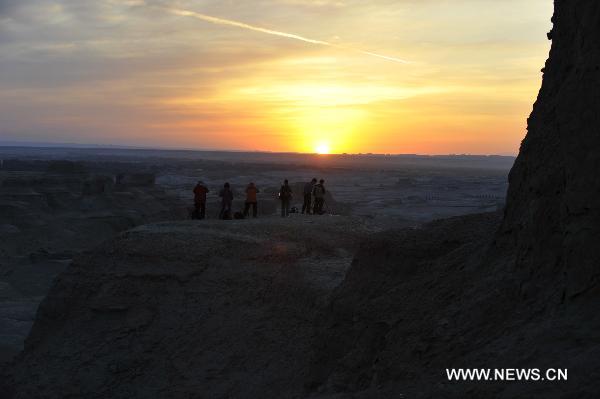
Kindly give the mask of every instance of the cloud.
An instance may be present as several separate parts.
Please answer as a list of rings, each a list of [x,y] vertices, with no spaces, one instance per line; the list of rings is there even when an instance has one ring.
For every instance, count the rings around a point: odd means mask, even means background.
[[[473,100],[488,92],[491,112],[504,116],[508,105],[535,95],[539,70],[547,51],[545,37],[552,9],[548,0],[548,12],[542,12],[542,0],[497,2],[493,0],[289,0],[224,1],[220,0],[0,0],[0,135],[10,131],[17,135],[54,139],[64,132],[70,133],[63,141],[77,141],[77,137],[88,137],[88,141],[119,142],[133,140],[138,144],[169,142],[177,125],[190,143],[201,143],[208,137],[224,146],[246,140],[250,126],[256,136],[303,130],[293,125],[295,119],[308,118],[319,108],[355,107],[377,116],[385,114],[391,127],[414,115],[424,116],[412,125],[426,131],[428,107],[435,99],[450,111],[466,97],[457,96],[457,86],[469,92]],[[429,87],[439,87],[442,93],[430,93],[420,103],[415,96],[394,104],[382,105],[381,100],[422,92]],[[385,57],[389,54],[408,54],[413,63],[399,68],[395,62],[374,62],[373,57]],[[165,9],[196,10],[202,18],[165,13]],[[455,117],[472,120],[473,107],[459,107]],[[380,131],[375,128],[366,136],[379,138]]]
[[[0,15],[6,15],[10,13],[19,3],[19,1],[17,0],[0,0]]]
[[[190,17],[215,24],[230,26],[262,33],[286,38],[305,42],[313,44],[331,47],[357,52],[366,55],[398,63],[407,64],[408,61],[398,58],[380,54],[351,47],[321,40],[313,39],[290,33],[265,28],[241,22],[228,19],[220,18],[188,10],[172,8],[167,8],[168,11],[176,15]]]

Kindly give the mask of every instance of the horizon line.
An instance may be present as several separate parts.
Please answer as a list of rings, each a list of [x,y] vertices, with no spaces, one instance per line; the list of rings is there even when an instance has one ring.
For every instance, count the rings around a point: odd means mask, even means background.
[[[182,147],[139,146],[114,144],[101,144],[87,143],[49,142],[15,141],[7,140],[5,141],[0,141],[0,148],[29,148],[48,149],[52,148],[75,149],[110,149],[133,150],[178,151],[201,152],[245,153],[270,154],[316,155],[321,157],[334,156],[426,156],[431,157],[454,156],[479,157],[507,157],[516,158],[517,154],[481,153],[442,153],[438,154],[424,153],[389,153],[367,152],[349,153],[351,152],[320,154],[313,152],[282,151],[231,149],[216,148],[212,149],[208,148]]]

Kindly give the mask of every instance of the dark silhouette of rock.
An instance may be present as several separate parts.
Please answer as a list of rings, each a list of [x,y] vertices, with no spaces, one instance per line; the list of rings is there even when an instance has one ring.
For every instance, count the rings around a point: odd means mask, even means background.
[[[119,187],[124,191],[114,192],[113,173],[76,174],[72,173],[47,172],[49,162],[12,162],[10,170],[4,170],[0,179],[0,278],[7,288],[4,297],[0,298],[0,364],[6,362],[23,349],[23,343],[30,330],[38,304],[48,292],[55,276],[62,272],[73,257],[83,251],[92,248],[107,239],[114,237],[117,233],[144,223],[185,218],[183,203],[177,197],[158,186],[146,187]],[[84,165],[91,171],[99,166],[91,162]]]
[[[291,225],[285,220],[273,218],[224,222],[216,220],[180,222],[141,226],[77,259],[57,280],[39,309],[35,324],[15,367],[10,369],[14,398],[48,397],[53,398],[76,397],[96,398],[169,397],[291,397],[304,389],[304,370],[308,369],[314,310],[327,304],[327,293],[341,281],[351,261],[351,249],[372,232],[360,220],[319,218],[319,225],[304,222]]]
[[[600,163],[600,118],[597,111],[600,102],[600,5],[597,1],[555,1],[552,51],[546,65],[543,84],[529,121],[528,132],[510,176],[510,186],[504,218],[496,229],[492,219],[473,216],[440,221],[420,230],[389,233],[375,237],[360,249],[344,282],[334,293],[331,306],[320,318],[308,386],[311,391],[332,394],[350,392],[367,397],[391,397],[401,392],[414,397],[561,397],[594,398],[600,390],[600,374],[597,369],[600,346],[594,336],[600,328],[598,279],[600,275],[600,181],[598,174]],[[449,383],[444,370],[451,367],[473,368],[478,367],[569,368],[569,382],[509,383]]]
[[[554,291],[553,301],[564,301],[593,289],[597,291],[600,280],[600,180],[600,113],[600,3],[593,1],[555,1],[554,27],[549,35],[553,41],[550,56],[545,66],[543,84],[528,123],[528,133],[522,144],[520,153],[510,174],[506,212],[500,239],[508,245],[517,247],[517,272],[523,283],[521,295],[530,296],[552,284]]]

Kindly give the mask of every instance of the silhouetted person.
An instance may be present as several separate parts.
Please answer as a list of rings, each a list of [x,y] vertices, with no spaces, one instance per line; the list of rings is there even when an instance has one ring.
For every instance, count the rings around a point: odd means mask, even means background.
[[[252,206],[252,215],[255,219],[257,216],[257,195],[260,191],[252,181],[246,188],[245,193],[246,191],[246,198],[244,210],[244,216],[248,218],[250,206]]]
[[[304,194],[302,210],[301,213],[304,214],[306,210],[306,214],[311,214],[312,196],[313,189],[317,182],[317,178],[313,178],[312,180],[304,185],[303,196]]]
[[[289,216],[290,203],[292,196],[292,190],[289,184],[287,179],[286,179],[280,189],[279,194],[279,198],[281,201],[281,217],[285,217]]]
[[[323,214],[323,211],[324,199],[326,191],[324,185],[324,181],[325,180],[321,179],[318,184],[315,185],[313,189],[313,194],[315,198],[314,209],[314,213],[319,215]]]
[[[227,219],[227,220],[231,219],[231,214],[233,198],[233,193],[230,187],[229,183],[225,183],[223,189],[221,189],[219,195],[222,199],[222,205],[219,217],[221,219]]]
[[[206,186],[203,181],[198,181],[197,185],[193,188],[194,198],[194,212],[192,216],[195,219],[205,219],[206,206],[207,194],[209,190]]]

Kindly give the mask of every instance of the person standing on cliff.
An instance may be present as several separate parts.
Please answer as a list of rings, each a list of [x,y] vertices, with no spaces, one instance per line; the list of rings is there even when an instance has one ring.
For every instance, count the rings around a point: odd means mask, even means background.
[[[314,209],[312,213],[322,215],[323,213],[323,208],[325,197],[326,190],[324,184],[324,179],[321,179],[318,184],[315,185],[313,189],[313,194],[315,198]]]
[[[289,217],[290,203],[292,196],[292,190],[289,184],[287,179],[286,179],[280,189],[279,194],[279,198],[281,201],[281,217]]]
[[[228,182],[227,181],[224,185],[223,189],[221,189],[219,195],[222,200],[222,205],[221,210],[219,216],[220,219],[229,220],[231,219],[232,204],[234,196],[232,191]]]
[[[206,186],[203,181],[199,180],[193,190],[194,196],[194,211],[192,215],[192,219],[200,219],[200,220],[205,218],[206,206],[207,194],[210,190]]]
[[[302,210],[301,213],[304,214],[306,210],[307,215],[312,213],[311,209],[312,201],[312,194],[314,187],[317,182],[317,178],[313,178],[312,180],[304,185],[303,196],[304,194]]]
[[[260,191],[252,181],[246,188],[245,193],[246,191],[246,198],[244,210],[244,217],[248,217],[250,208],[252,205],[252,213],[253,218],[257,218],[257,195]]]

